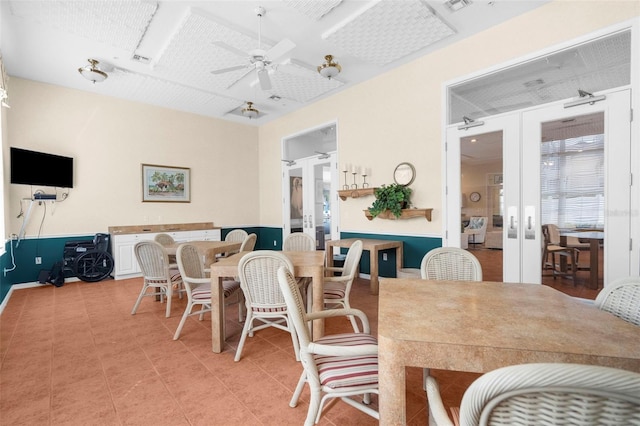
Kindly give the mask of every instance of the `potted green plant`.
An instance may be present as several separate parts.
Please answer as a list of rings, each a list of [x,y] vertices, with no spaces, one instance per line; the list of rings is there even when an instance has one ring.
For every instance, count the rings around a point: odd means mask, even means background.
[[[376,198],[371,207],[367,208],[369,212],[374,218],[386,210],[388,210],[398,219],[402,213],[402,209],[408,208],[411,205],[410,198],[412,191],[409,187],[393,183],[395,184],[383,185],[375,190],[374,194]]]

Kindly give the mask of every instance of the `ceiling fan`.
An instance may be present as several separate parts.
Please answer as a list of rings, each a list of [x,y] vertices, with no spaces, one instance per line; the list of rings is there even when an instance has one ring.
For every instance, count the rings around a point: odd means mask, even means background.
[[[216,75],[247,68],[249,70],[242,76],[236,82],[255,69],[259,80],[262,90],[267,90],[271,89],[271,81],[268,73],[269,69],[274,69],[271,64],[277,59],[281,57],[296,47],[295,43],[288,39],[284,39],[267,51],[263,50],[261,44],[261,18],[266,14],[266,10],[260,6],[254,10],[259,19],[258,40],[258,48],[247,53],[240,50],[223,42],[217,41],[214,44],[225,49],[244,57],[248,56],[248,63],[221,69],[211,71],[212,74]]]

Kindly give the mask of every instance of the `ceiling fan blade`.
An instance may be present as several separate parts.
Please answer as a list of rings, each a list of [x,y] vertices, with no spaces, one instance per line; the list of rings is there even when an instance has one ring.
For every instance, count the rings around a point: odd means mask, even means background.
[[[244,78],[255,69],[253,67],[249,67],[251,68],[249,69],[233,82],[227,86],[227,89],[231,88],[233,86]]]
[[[267,57],[270,61],[274,61],[286,54],[297,46],[295,43],[288,39],[283,39],[273,47],[265,53]]]
[[[220,41],[215,41],[211,44],[213,44],[230,52],[242,57],[248,57],[247,53],[228,44],[224,42]]]
[[[260,85],[262,90],[270,90],[272,87],[270,78],[267,70],[261,70],[257,72]]]
[[[233,71],[239,70],[247,67],[247,65],[237,65],[239,66],[235,66],[222,69],[214,70],[210,72],[215,75]]]

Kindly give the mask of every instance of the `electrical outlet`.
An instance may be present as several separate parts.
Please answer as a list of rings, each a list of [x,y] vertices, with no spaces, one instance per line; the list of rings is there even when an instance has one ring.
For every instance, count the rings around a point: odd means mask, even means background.
[[[277,246],[277,241],[275,240],[274,239],[273,244],[274,247]]]
[[[42,258],[40,257],[35,257],[35,264],[39,265],[42,264]]]
[[[388,260],[387,253],[383,253],[383,261],[387,261]]]

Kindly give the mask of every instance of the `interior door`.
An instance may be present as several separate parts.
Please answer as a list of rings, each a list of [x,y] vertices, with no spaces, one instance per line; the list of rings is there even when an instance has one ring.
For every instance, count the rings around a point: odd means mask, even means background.
[[[316,239],[316,249],[324,250],[325,242],[337,234],[337,224],[331,219],[337,215],[337,181],[338,183],[336,156],[335,152],[297,160],[284,166],[285,186],[283,193],[285,193],[283,239],[291,232],[304,232]]]
[[[488,221],[487,231],[491,238],[485,237],[485,246],[489,240],[496,250],[502,249],[503,262],[502,281],[520,282],[520,233],[519,229],[520,179],[519,161],[506,160],[520,157],[519,130],[519,113],[513,113],[476,122],[471,126],[452,126],[447,129],[446,164],[446,216],[443,246],[466,247],[469,243],[467,236],[463,232],[463,228],[472,216],[486,217]]]
[[[588,97],[583,104],[573,106],[569,103],[561,103],[523,113],[523,150],[522,177],[522,200],[526,222],[533,224],[531,237],[523,239],[522,256],[529,261],[523,263],[523,279],[527,282],[541,282],[541,219],[552,217],[540,207],[559,209],[559,228],[603,227],[605,235],[603,246],[603,280],[605,284],[621,277],[630,275],[631,267],[630,235],[631,167],[630,90],[623,90],[606,94],[605,99],[595,102],[588,102]],[[590,135],[601,131],[603,138],[603,179],[602,183],[604,202],[599,208],[601,212],[592,221],[577,218],[569,212],[579,203],[595,205],[593,198],[576,192],[572,181],[589,178],[596,173],[597,163],[580,178],[575,159],[581,150],[590,148],[591,140],[575,139],[586,134]],[[550,177],[541,170],[555,160],[543,161],[541,154],[544,145],[553,141],[559,141],[568,147],[557,154],[558,161],[566,162],[566,172],[558,175],[560,190],[555,191],[557,195],[549,195]],[[602,128],[598,131],[575,133],[575,126],[586,125],[593,116],[600,119]],[[541,197],[541,191],[545,191],[545,195]]]

